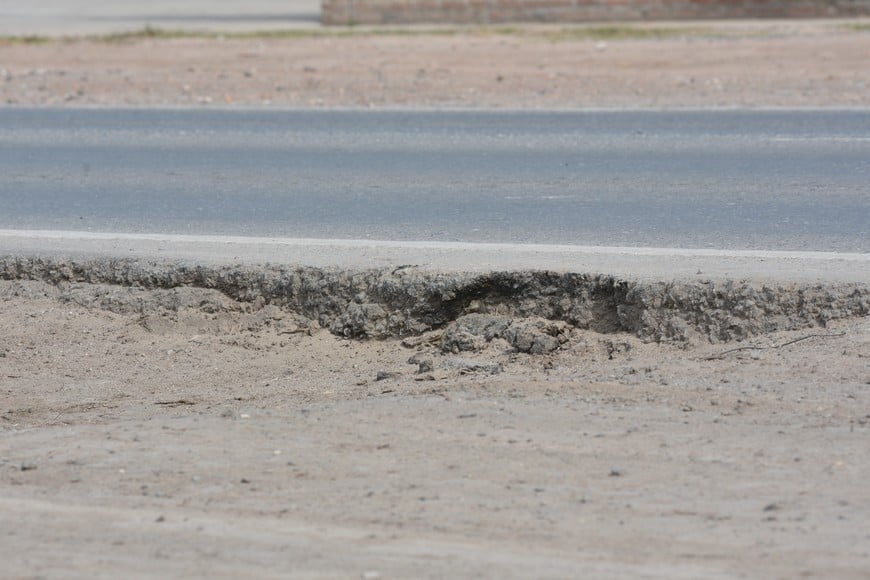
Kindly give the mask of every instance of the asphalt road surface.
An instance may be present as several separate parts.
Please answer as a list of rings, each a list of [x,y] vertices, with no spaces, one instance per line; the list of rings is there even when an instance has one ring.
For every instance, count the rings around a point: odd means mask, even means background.
[[[141,29],[147,26],[165,29],[208,30],[232,31],[241,30],[268,30],[320,25],[320,0],[180,0],[35,0],[0,0],[0,35],[22,36],[27,35],[61,35],[102,34]]]
[[[138,110],[5,109],[0,109],[0,229],[10,229],[442,242],[471,242],[845,252],[870,253],[870,111],[505,112]]]

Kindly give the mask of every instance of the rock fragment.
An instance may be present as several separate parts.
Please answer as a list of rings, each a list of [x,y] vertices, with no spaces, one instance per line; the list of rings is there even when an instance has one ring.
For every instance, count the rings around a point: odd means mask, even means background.
[[[532,354],[545,354],[555,350],[568,341],[570,329],[565,322],[545,320],[538,318],[514,324],[505,330],[504,337],[517,351]]]

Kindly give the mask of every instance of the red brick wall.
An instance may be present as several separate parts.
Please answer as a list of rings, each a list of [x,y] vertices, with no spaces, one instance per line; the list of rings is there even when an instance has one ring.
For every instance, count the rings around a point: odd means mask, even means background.
[[[344,25],[349,24],[464,23],[494,24],[512,22],[575,22],[625,20],[668,20],[730,18],[788,18],[870,16],[870,0],[322,0],[322,20],[324,24]]]

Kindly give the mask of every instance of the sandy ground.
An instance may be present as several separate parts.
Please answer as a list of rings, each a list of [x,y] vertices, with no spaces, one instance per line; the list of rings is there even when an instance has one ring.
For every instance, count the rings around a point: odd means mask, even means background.
[[[449,34],[364,35],[345,37],[336,32],[314,37],[241,39],[131,39],[113,42],[80,40],[30,44],[0,40],[0,103],[30,105],[361,107],[444,107],[549,108],[600,107],[767,107],[870,106],[870,21],[804,21],[800,22],[715,23],[593,28],[532,27],[504,33],[471,30]]]
[[[6,577],[252,576],[377,578],[436,577],[650,577],[865,578],[870,568],[870,465],[866,456],[870,422],[870,319],[835,322],[826,327],[760,337],[744,344],[648,345],[630,336],[573,331],[563,349],[548,355],[516,354],[499,338],[475,353],[441,352],[439,332],[404,341],[349,341],[298,321],[294,314],[266,305],[235,304],[212,291],[201,291],[203,307],[124,314],[82,306],[74,294],[37,282],[0,282],[0,538],[0,556]]]
[[[442,352],[437,332],[411,342],[345,341],[269,305],[242,305],[205,292],[201,308],[120,313],[84,305],[50,285],[6,281],[0,285],[0,552],[3,577],[194,577],[407,578],[411,577],[866,578],[870,575],[870,319],[838,321],[824,328],[762,336],[740,344],[656,345],[626,335],[573,331],[559,352],[536,356],[513,353],[499,338],[475,353]],[[244,39],[0,42],[0,102],[29,105],[578,107],[789,106],[869,106],[870,34],[826,23],[731,25],[659,39],[552,39],[537,33]]]

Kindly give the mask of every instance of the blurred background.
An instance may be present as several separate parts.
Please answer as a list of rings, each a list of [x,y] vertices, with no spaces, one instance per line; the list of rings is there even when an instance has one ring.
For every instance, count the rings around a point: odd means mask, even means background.
[[[95,34],[104,34],[150,27],[167,29],[240,31],[281,29],[319,26],[321,6],[320,0],[131,0],[0,0],[0,36],[46,35],[51,36]]]

